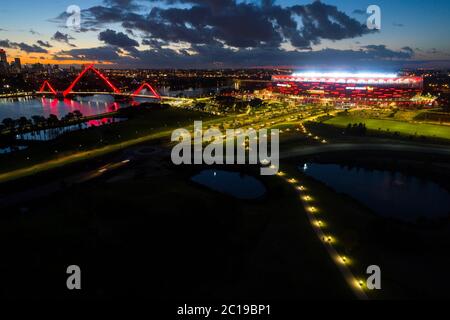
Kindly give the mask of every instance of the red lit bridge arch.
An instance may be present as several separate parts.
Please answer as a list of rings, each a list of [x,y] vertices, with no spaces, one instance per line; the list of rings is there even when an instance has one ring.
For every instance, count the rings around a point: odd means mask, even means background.
[[[47,80],[46,79],[40,89],[40,92],[44,92],[45,89],[48,88],[52,94],[57,95],[57,93]]]
[[[152,92],[154,98],[159,99],[161,99],[161,97],[155,90],[152,86],[145,82],[131,95],[134,97],[135,97],[139,95],[143,89],[147,88],[148,89]]]
[[[63,93],[63,94],[65,98],[68,94],[72,93],[72,91],[75,86],[88,71],[91,70],[95,73],[112,89],[115,94],[120,93],[120,90],[115,87],[109,80],[109,79],[96,69],[93,65],[89,65],[83,70],[71,84]]]
[[[161,99],[161,97],[153,87],[149,84],[145,82],[133,93],[128,93],[122,92],[104,75],[92,65],[88,65],[76,78],[70,85],[67,89],[61,92],[56,91],[49,82],[46,80],[40,88],[39,93],[42,94],[52,94],[58,97],[66,98],[69,94],[76,94],[79,92],[73,92],[74,88],[77,84],[88,71],[94,72],[99,78],[103,80],[108,87],[113,91],[111,92],[105,92],[101,93],[97,92],[82,92],[88,94],[111,94],[117,97],[128,97],[130,98],[141,97],[159,99]],[[149,95],[141,95],[141,91],[144,89],[148,89],[153,94]]]

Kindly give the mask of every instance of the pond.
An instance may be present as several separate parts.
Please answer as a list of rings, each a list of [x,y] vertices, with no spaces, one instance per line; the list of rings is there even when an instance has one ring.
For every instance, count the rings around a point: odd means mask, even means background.
[[[301,166],[300,170],[317,180],[326,184],[338,192],[349,195],[379,215],[395,218],[400,220],[413,222],[422,217],[430,219],[448,216],[450,212],[450,193],[438,184],[430,180],[399,172],[379,170],[373,170],[362,167],[353,167],[337,164],[308,163]]]
[[[192,177],[192,181],[196,182],[213,190],[227,194],[239,199],[256,199],[261,197],[266,193],[266,189],[262,182],[251,176],[235,172],[219,170],[205,170]]]

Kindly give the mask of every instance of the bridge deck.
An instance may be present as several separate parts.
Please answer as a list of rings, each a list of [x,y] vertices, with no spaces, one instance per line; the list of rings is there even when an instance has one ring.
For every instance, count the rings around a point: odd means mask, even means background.
[[[72,95],[108,95],[115,96],[132,97],[145,98],[158,99],[158,98],[152,95],[140,95],[142,94],[135,95],[132,93],[124,93],[102,92],[73,92],[69,94]],[[191,98],[183,98],[167,96],[160,96],[160,99],[171,100],[187,100],[191,101],[193,99]],[[49,95],[54,96],[54,93],[50,92],[37,92],[34,94],[39,95]]]

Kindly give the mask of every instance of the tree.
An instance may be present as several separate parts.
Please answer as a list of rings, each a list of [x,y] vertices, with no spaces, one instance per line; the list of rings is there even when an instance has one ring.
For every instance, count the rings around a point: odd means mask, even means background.
[[[57,116],[53,114],[50,114],[48,118],[47,117],[47,122],[49,126],[54,126],[58,124],[59,124],[59,120]]]
[[[345,131],[346,134],[351,134],[352,130],[352,125],[353,124],[349,123],[346,128]]]
[[[25,117],[20,117],[17,122],[19,129],[20,130],[22,131],[26,129],[31,123],[32,122]]]
[[[75,118],[77,120],[81,119],[83,116],[83,114],[78,110],[74,110],[73,113],[73,115]]]
[[[37,115],[33,115],[35,116],[32,116],[32,119],[35,126],[40,126],[44,125],[46,120],[45,117]]]
[[[66,123],[68,123],[74,120],[75,118],[74,113],[70,112],[64,116],[61,120],[62,121]]]
[[[250,103],[249,103],[252,108],[258,108],[262,106],[263,102],[264,101],[258,98],[255,98],[251,100]]]
[[[6,118],[2,120],[3,125],[7,128],[10,129],[12,129],[15,125],[15,121],[13,119],[9,118]]]

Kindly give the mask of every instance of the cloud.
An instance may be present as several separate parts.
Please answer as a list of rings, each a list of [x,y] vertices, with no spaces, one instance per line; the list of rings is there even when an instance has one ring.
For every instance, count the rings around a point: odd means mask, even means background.
[[[7,48],[15,48],[14,43],[10,42],[7,38],[6,40],[0,40],[0,47]]]
[[[325,49],[317,51],[288,51],[278,48],[259,48],[234,50],[230,48],[225,48],[219,43],[215,45],[198,45],[189,50],[181,50],[175,51],[169,48],[164,48],[160,42],[146,41],[153,49],[140,51],[138,57],[126,57],[119,55],[120,48],[108,46],[98,48],[82,49],[77,49],[61,52],[58,59],[74,59],[108,61],[119,66],[157,68],[210,68],[233,67],[284,66],[306,67],[311,66],[326,68],[332,67],[374,69],[387,67],[394,69],[406,63],[412,55],[406,48],[396,51],[383,46],[371,46],[363,47],[359,50],[347,50]],[[379,60],[381,55],[383,59]]]
[[[359,9],[355,9],[352,13],[355,15],[361,15],[365,16],[368,15],[367,12],[367,10]]]
[[[47,41],[38,40],[37,42],[37,46],[38,45],[42,47],[48,48],[52,48],[53,46]]]
[[[133,11],[134,10],[138,10],[142,8],[135,0],[105,0],[103,1],[106,6],[117,7],[121,8],[125,10]]]
[[[5,40],[0,40],[0,47],[6,48],[17,49],[18,49],[27,53],[47,53],[49,52],[45,49],[35,44],[36,45],[30,45],[23,42],[20,43],[12,42],[7,39]]]
[[[82,10],[82,28],[97,29],[112,25],[123,27],[124,33],[107,28],[97,36],[105,45],[98,48],[76,49],[60,52],[55,58],[60,59],[82,59],[114,62],[118,67],[187,68],[240,67],[290,65],[295,66],[318,65],[341,65],[367,68],[367,66],[398,66],[413,59],[415,54],[413,49],[406,47],[396,50],[388,48],[384,45],[368,45],[355,50],[346,50],[324,49],[315,51],[311,48],[325,40],[337,41],[345,39],[353,39],[374,32],[367,29],[366,25],[347,15],[335,6],[316,1],[306,5],[279,6],[274,0],[251,1],[221,0],[148,0],[147,3],[156,5],[147,11],[136,9],[144,2],[129,0],[104,0],[103,4]],[[139,36],[144,49],[138,50],[139,44],[134,38]],[[284,50],[286,44],[294,49]]]
[[[113,30],[109,29],[107,29],[99,34],[99,40],[104,42],[109,45],[117,46],[123,48],[133,47],[137,47],[140,45],[139,44],[136,40],[132,39],[125,34],[121,32],[117,32]]]
[[[147,38],[151,37],[158,40],[176,43],[186,42],[196,44],[204,44],[215,45],[219,42],[223,45],[238,48],[279,47],[284,43],[288,42],[298,49],[305,49],[320,43],[322,39],[335,40],[357,37],[371,32],[365,25],[350,17],[333,6],[317,1],[310,4],[287,7],[276,5],[270,0],[264,0],[259,4],[234,0],[216,0],[212,1],[202,0],[151,0],[147,2],[159,4],[150,10],[148,14],[143,10],[135,10],[140,7],[135,0],[106,0],[103,5],[95,6],[82,11],[83,28],[99,28],[108,24],[120,24],[128,33],[136,31],[143,34]],[[63,13],[53,21],[65,21],[68,15]]]
[[[368,45],[363,47],[367,53],[369,53],[373,58],[378,59],[411,59],[414,55],[414,51],[412,48],[408,47],[404,47],[399,51],[394,51],[389,49],[384,45]]]
[[[75,38],[74,38],[68,34],[60,33],[62,32],[58,31],[53,35],[52,40],[60,42],[65,43],[73,47],[75,47],[75,45],[70,43],[70,40],[75,40]]]
[[[16,46],[21,50],[28,53],[47,53],[49,52],[45,49],[36,45],[29,45],[25,43],[21,42],[23,43],[17,43]]]
[[[406,46],[400,49],[403,51],[409,52],[412,56],[414,54],[414,50],[410,47],[408,46]]]
[[[72,59],[81,60],[90,60],[109,61],[113,61],[111,62],[118,61],[120,58],[117,48],[107,46],[103,47],[94,48],[78,49],[74,49],[66,51],[61,51],[53,57],[58,60]]]
[[[428,50],[425,53],[432,55],[439,55],[445,57],[449,57],[450,55],[450,53],[443,51],[441,51],[435,48],[432,48]],[[421,51],[423,52],[423,50],[418,50]]]

